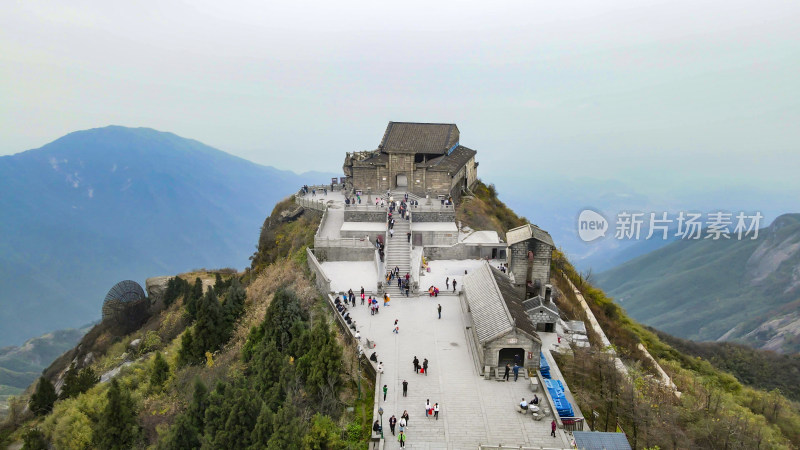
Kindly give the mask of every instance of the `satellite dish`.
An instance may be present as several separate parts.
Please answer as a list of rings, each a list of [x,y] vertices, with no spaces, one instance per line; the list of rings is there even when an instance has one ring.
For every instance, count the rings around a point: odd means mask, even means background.
[[[137,282],[130,280],[125,280],[118,283],[111,288],[105,297],[102,308],[102,316],[103,320],[113,317],[119,320],[125,316],[127,311],[131,308],[137,307],[144,303],[146,296],[144,290]]]

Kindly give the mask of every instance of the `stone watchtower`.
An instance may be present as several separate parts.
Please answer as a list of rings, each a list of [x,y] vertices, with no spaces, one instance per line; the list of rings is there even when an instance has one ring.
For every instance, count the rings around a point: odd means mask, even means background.
[[[539,295],[544,295],[544,286],[550,283],[550,276],[552,252],[555,247],[552,238],[547,232],[532,224],[528,224],[509,230],[506,234],[508,246],[509,271],[515,287],[524,300]]]

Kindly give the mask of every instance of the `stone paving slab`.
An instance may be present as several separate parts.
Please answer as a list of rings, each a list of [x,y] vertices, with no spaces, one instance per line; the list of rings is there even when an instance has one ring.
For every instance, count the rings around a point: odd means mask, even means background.
[[[477,373],[468,344],[461,302],[458,296],[432,298],[423,296],[393,299],[391,306],[381,307],[378,315],[371,316],[368,308],[358,305],[350,310],[358,321],[363,343],[366,338],[376,341],[377,347],[373,350],[367,350],[367,354],[376,351],[384,367],[383,382],[389,388],[386,400],[379,403],[385,410],[383,419],[387,448],[399,448],[399,444],[389,431],[388,420],[393,414],[398,418],[407,409],[410,416],[406,447],[417,449],[453,449],[476,448],[481,444],[501,444],[569,448],[568,441],[562,430],[558,430],[556,439],[550,436],[550,418],[537,422],[529,416],[516,413],[516,406],[522,397],[532,397],[528,381],[522,378],[517,382],[500,382],[484,379]],[[415,355],[421,360],[428,358],[430,371],[428,376],[414,373],[412,362]],[[425,416],[424,408],[426,400],[440,404],[439,420]],[[408,397],[402,397],[402,379],[409,381]],[[437,318],[436,307],[441,302],[443,310],[442,319]],[[397,318],[400,333],[392,333]]]

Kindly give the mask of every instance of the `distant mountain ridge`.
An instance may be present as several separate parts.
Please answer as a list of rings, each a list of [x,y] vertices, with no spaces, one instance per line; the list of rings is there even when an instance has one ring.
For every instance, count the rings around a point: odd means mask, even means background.
[[[598,275],[597,284],[615,298],[634,318],[656,328],[683,338],[695,340],[726,340],[742,342],[759,348],[784,352],[800,352],[800,237],[800,214],[785,214],[775,219],[771,225],[760,230],[758,240],[688,240],[675,242]]]
[[[100,304],[106,291],[117,281],[130,278],[143,283],[146,277],[187,271],[200,265],[246,267],[263,219],[277,201],[296,190],[303,179],[294,173],[256,164],[195,141],[152,129],[111,126],[71,133],[40,148],[0,158],[0,206],[4,214],[0,226],[0,301],[4,308],[0,321],[0,345],[17,344],[28,338],[55,329],[81,325],[100,316]]]

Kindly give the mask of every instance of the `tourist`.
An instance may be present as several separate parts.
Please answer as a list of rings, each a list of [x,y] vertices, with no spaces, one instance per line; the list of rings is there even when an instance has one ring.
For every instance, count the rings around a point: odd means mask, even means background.
[[[418,358],[415,355],[414,357],[413,362],[415,373],[419,373],[419,369],[420,367]]]
[[[394,326],[393,333],[398,334],[399,334],[399,332],[398,319],[395,319],[394,324]]]
[[[513,370],[515,379],[515,383],[516,382],[518,378],[520,366],[515,363]]]
[[[360,342],[361,336],[359,331],[356,331],[355,334],[355,339]]]
[[[441,304],[438,304],[437,310],[438,312],[438,319],[442,319],[441,318],[442,307]]]
[[[448,276],[446,279],[446,287],[449,291],[450,285],[450,280]]]
[[[509,381],[510,369],[510,365],[507,363],[505,367],[505,370],[503,378],[504,381]]]
[[[392,433],[392,435],[395,435],[395,426],[397,422],[395,415],[392,415],[390,419],[389,420],[390,429]]]
[[[388,385],[385,384],[383,387],[383,400],[386,401],[386,399],[388,391]]]
[[[457,283],[455,279],[453,279],[452,283],[453,287],[453,291],[455,294],[456,290],[456,285]]]
[[[410,244],[411,241],[411,232],[407,232],[407,239]]]
[[[556,436],[556,431],[557,425],[555,420],[552,420],[551,425],[551,436],[555,438]]]
[[[382,374],[384,371],[382,361],[378,364],[377,368],[377,372]]]
[[[531,402],[534,405],[538,405],[539,403],[539,399],[537,395],[535,393],[534,397]]]
[[[404,412],[402,416],[401,415],[401,420],[404,421],[404,426],[407,428],[409,428],[409,415],[406,409]]]
[[[405,284],[405,292],[407,297],[410,297],[410,291],[409,284],[407,281]]]
[[[422,366],[423,371],[426,376],[428,375],[428,361],[426,357],[423,361]]]
[[[528,408],[528,404],[524,398],[523,397],[520,403],[520,408],[523,410],[527,410]]]
[[[429,417],[431,413],[431,409],[432,409],[430,404],[429,399],[426,399],[425,411],[426,417],[427,418]]]
[[[361,299],[361,303],[362,305],[364,304],[365,292],[364,288],[365,287],[361,286],[360,295]]]
[[[408,386],[408,382],[405,380],[404,379],[402,383],[403,389],[403,397],[406,397],[407,395]]]
[[[398,436],[398,442],[400,443],[400,447],[403,448],[405,447],[406,437],[406,435],[401,431]]]
[[[439,408],[439,407],[438,403],[435,403],[433,408],[434,414],[435,419],[438,420]]]
[[[394,231],[393,230],[391,227],[389,230],[390,238],[394,237],[393,236]]]
[[[376,433],[376,434],[381,432],[381,426],[379,422],[380,421],[376,419],[374,423],[372,428],[374,433]]]

